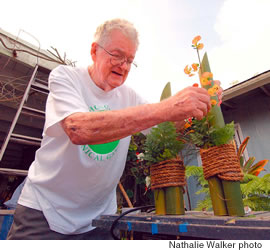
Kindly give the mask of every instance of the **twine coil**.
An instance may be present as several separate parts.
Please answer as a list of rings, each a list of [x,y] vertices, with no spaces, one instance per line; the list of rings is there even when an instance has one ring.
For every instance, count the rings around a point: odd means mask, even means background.
[[[200,153],[202,161],[204,176],[206,180],[213,176],[217,175],[221,179],[231,181],[240,181],[244,176],[243,172],[242,172],[238,158],[233,144],[225,144],[220,146],[215,146],[208,149],[200,149]]]
[[[186,184],[185,177],[185,168],[184,168],[182,160],[178,159],[176,159],[166,160],[153,165],[150,167],[151,179],[151,189],[155,189],[159,188],[177,186],[183,186]]]

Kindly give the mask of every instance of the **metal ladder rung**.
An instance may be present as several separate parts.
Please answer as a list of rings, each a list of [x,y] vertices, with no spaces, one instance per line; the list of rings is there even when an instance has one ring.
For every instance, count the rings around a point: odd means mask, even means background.
[[[38,115],[36,114],[41,115],[43,116],[40,116],[44,118],[45,114],[45,113],[44,111],[33,108],[27,106],[23,106],[22,109],[27,111],[25,112],[22,111],[23,113],[31,115]]]
[[[47,85],[46,86],[48,85],[48,81],[43,80],[38,78],[35,78],[35,82],[40,83],[43,85]]]
[[[40,146],[41,142],[41,138],[32,137],[18,134],[12,133],[10,139],[10,141],[19,143],[29,145]]]
[[[47,95],[49,91],[48,87],[42,84],[35,82],[34,81],[31,85],[31,89],[32,89],[39,92],[43,93]]]
[[[0,168],[0,174],[12,175],[19,176],[27,176],[28,174],[28,170],[11,169],[9,169],[11,168]]]

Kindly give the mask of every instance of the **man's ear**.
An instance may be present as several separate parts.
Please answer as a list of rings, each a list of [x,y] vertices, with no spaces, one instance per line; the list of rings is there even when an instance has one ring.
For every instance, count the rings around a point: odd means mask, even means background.
[[[91,46],[91,52],[90,52],[93,62],[95,62],[96,58],[97,47],[98,47],[97,43],[95,42],[93,42]]]

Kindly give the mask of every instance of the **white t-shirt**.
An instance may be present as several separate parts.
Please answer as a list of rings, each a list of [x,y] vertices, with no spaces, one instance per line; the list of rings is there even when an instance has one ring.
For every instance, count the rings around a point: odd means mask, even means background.
[[[114,214],[117,208],[116,197],[116,188],[124,168],[130,140],[130,136],[110,143],[97,145],[73,145],[61,126],[60,121],[71,114],[77,112],[92,112],[110,110],[117,110],[146,103],[143,99],[138,96],[133,90],[124,85],[107,92],[96,86],[91,79],[86,68],[74,68],[67,66],[59,66],[51,72],[49,79],[49,93],[46,106],[46,118],[41,148],[37,150],[35,160],[30,167],[27,179],[18,203],[25,206],[42,211],[48,222],[51,230],[65,234],[75,234],[87,232],[93,229],[91,223],[93,219],[103,214]]]

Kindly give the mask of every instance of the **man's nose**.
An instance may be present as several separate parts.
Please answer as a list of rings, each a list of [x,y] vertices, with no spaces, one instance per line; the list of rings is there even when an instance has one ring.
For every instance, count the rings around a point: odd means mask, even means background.
[[[128,70],[130,68],[130,64],[129,64],[127,59],[126,59],[122,61],[120,65],[121,67],[122,68],[126,70]]]

